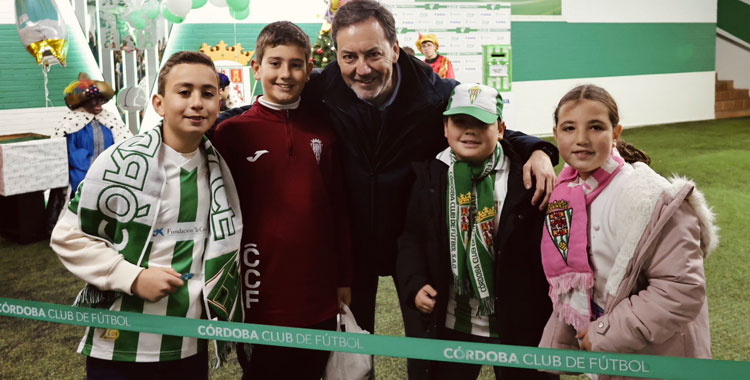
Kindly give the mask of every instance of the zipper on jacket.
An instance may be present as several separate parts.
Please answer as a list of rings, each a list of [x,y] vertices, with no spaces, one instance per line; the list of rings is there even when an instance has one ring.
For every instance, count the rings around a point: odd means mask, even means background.
[[[288,142],[288,153],[290,157],[294,157],[293,142],[293,132],[290,126],[289,121],[290,116],[289,115],[289,111],[287,108],[285,111],[285,125],[287,134]]]

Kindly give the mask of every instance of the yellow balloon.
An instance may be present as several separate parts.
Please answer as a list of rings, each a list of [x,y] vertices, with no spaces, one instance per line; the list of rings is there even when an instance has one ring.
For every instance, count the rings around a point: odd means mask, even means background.
[[[58,63],[65,67],[68,47],[68,43],[67,39],[49,39],[30,43],[26,48],[29,53],[36,58],[38,64],[44,63],[45,66],[49,66]]]
[[[348,0],[330,0],[329,8],[332,13],[335,14],[339,7],[343,6],[347,1]]]

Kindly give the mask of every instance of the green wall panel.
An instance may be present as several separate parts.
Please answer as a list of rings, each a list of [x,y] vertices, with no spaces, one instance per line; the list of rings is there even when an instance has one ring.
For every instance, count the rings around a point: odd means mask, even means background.
[[[36,60],[26,50],[19,37],[15,24],[0,24],[0,55],[0,110],[22,108],[45,107],[44,78],[41,66],[36,64]],[[83,38],[76,38],[81,34],[73,32],[69,25],[67,32],[68,43],[69,43],[66,68],[59,65],[51,66],[48,76],[49,97],[54,106],[65,106],[63,94],[63,90],[69,84],[77,79],[79,72],[88,72],[92,78],[102,78],[88,44]]]
[[[718,0],[717,26],[722,29],[730,33],[736,37],[750,44],[750,5],[739,0]]]
[[[716,24],[710,23],[578,23],[555,22],[512,22],[512,35],[514,80],[521,81],[657,74],[710,71],[715,71]]]

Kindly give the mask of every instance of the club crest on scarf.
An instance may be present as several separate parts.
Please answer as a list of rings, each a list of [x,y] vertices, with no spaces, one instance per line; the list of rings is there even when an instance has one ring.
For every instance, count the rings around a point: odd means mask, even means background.
[[[462,241],[466,244],[467,240],[467,236],[470,226],[470,218],[471,204],[471,193],[458,194],[458,203],[460,211],[461,219],[460,227],[462,234]]]
[[[494,207],[485,207],[477,213],[476,221],[479,225],[479,229],[481,232],[482,236],[481,240],[487,249],[491,249],[493,243],[494,229],[494,219],[496,215]]]
[[[572,220],[572,215],[573,211],[569,206],[569,202],[564,200],[559,200],[549,203],[545,218],[545,224],[552,240],[565,263],[567,264],[568,250]]]

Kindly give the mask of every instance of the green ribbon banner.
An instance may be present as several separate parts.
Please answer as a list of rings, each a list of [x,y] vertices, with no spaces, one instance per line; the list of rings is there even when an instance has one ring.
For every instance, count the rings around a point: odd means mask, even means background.
[[[670,379],[745,378],[750,374],[750,362],[667,357],[644,355],[618,354],[464,342],[350,333],[193,319],[74,307],[40,302],[4,298],[0,298],[0,316],[15,317],[57,323],[113,329],[258,344],[430,360],[548,370],[556,371]]]

